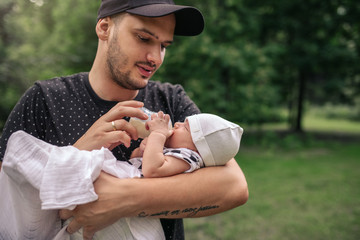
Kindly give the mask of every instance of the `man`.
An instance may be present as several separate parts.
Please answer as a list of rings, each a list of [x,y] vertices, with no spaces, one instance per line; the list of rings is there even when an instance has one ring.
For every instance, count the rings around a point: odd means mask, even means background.
[[[173,35],[193,36],[201,33],[204,25],[201,13],[195,8],[176,5],[170,0],[103,0],[99,9],[96,31],[99,40],[97,52],[93,65],[89,73],[81,73],[70,76],[38,82],[28,90],[16,106],[9,117],[0,140],[0,159],[3,159],[7,141],[10,135],[17,130],[22,130],[50,143],[61,146],[72,145],[82,150],[90,150],[108,147],[119,160],[128,160],[132,150],[139,146],[141,142],[134,127],[128,123],[128,117],[148,118],[139,108],[143,106],[156,112],[161,110],[170,115],[172,122],[183,121],[186,117],[200,112],[179,85],[163,84],[149,80],[163,62],[167,46],[173,42]],[[245,203],[248,197],[247,183],[241,169],[233,158],[225,166],[200,169],[193,173],[164,178],[140,179],[118,179],[102,172],[94,185],[99,198],[96,202],[78,206],[74,211],[60,211],[61,218],[75,217],[67,229],[71,234],[83,226],[84,239],[91,239],[94,233],[123,217],[156,217],[161,218],[163,228],[167,239],[184,239],[184,232],[181,218],[206,216],[222,212]]]

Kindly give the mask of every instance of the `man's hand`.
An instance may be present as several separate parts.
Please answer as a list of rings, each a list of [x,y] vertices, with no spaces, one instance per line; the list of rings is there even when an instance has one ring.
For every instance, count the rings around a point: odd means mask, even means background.
[[[84,239],[92,239],[93,235],[98,231],[114,223],[119,219],[125,216],[118,216],[116,213],[120,212],[127,213],[127,206],[123,206],[124,210],[118,212],[118,210],[121,205],[121,200],[113,198],[114,186],[114,181],[120,181],[119,179],[112,176],[102,171],[99,177],[94,183],[94,186],[99,197],[99,199],[93,202],[87,204],[79,205],[72,211],[68,210],[60,210],[60,217],[63,219],[67,219],[71,217],[74,217],[68,225],[67,230],[71,235],[81,228],[83,228],[83,235]],[[125,190],[123,189],[124,194],[126,194]]]
[[[97,120],[87,131],[73,146],[81,150],[90,150],[99,149],[102,147],[108,148],[111,150],[118,145],[123,144],[128,148],[132,139],[134,140],[138,139],[137,130],[129,123],[122,118],[127,117],[136,117],[145,121],[148,117],[140,108],[144,106],[142,102],[131,100],[133,101],[128,101],[120,102],[110,110],[104,115]]]
[[[102,172],[94,184],[95,190],[99,197],[97,201],[79,206],[72,211],[64,210],[60,211],[60,218],[65,219],[70,217],[74,217],[67,230],[72,234],[83,226],[83,234],[85,239],[91,239],[94,233],[114,223],[119,219],[125,217],[138,217],[155,216],[161,218],[175,218],[198,217],[207,216],[223,212],[243,204],[248,200],[248,190],[246,180],[242,171],[234,159],[232,159],[224,166],[203,168],[188,174],[180,174],[170,177],[156,178],[122,179],[117,178]]]

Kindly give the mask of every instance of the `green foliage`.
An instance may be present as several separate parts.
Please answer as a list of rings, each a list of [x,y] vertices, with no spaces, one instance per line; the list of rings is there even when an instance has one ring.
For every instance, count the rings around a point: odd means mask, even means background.
[[[1,102],[4,104],[0,104],[0,132],[1,134],[1,129],[3,129],[5,122],[8,117],[8,115],[17,102],[19,97],[21,93],[17,87],[8,84],[4,84],[0,82],[0,90]]]
[[[94,30],[96,19],[96,13],[99,2],[93,1],[64,1],[60,0],[44,1],[44,4],[40,6],[29,1],[15,0],[12,12],[5,16],[6,27],[6,31],[10,33],[11,41],[6,45],[7,69],[1,74],[9,76],[22,86],[24,90],[36,80],[72,73],[79,71],[88,71],[96,52],[97,40]]]
[[[270,58],[265,55],[266,48],[260,48],[246,38],[242,38],[245,28],[241,13],[245,10],[232,1],[208,1],[198,3],[198,7],[203,10],[206,21],[206,27],[204,33],[197,37],[184,39],[176,38],[176,44],[181,41],[181,45],[169,49],[164,67],[157,76],[162,80],[182,84],[195,102],[199,105],[203,112],[211,112],[222,115],[233,121],[252,124],[262,124],[267,122],[279,120],[280,118],[275,107],[279,104],[279,100],[276,87],[271,84],[271,78],[273,71]],[[182,4],[191,4],[191,1],[177,1]]]
[[[358,63],[359,59],[359,29],[358,24],[360,7],[357,1],[321,1],[317,0],[307,1],[252,1],[243,0],[243,6],[250,11],[252,22],[246,30],[254,42],[258,43],[260,48],[265,48],[269,51],[264,51],[272,60],[273,73],[271,77],[272,83],[279,87],[280,96],[282,101],[287,103],[290,113],[290,123],[294,128],[302,114],[304,102],[308,99],[319,104],[330,101],[334,102],[353,103],[354,98],[359,92],[360,86],[358,81],[359,75]]]

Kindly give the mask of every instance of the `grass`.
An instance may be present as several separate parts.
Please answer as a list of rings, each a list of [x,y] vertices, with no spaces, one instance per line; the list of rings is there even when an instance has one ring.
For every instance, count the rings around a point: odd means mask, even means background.
[[[224,213],[204,218],[185,220],[185,226],[187,239],[222,239],[267,240],[298,239],[355,240],[360,239],[360,180],[359,176],[360,164],[360,150],[358,144],[343,144],[328,142],[320,146],[282,150],[273,148],[269,150],[257,147],[244,146],[237,158],[247,178],[250,194],[249,200],[245,205]]]
[[[303,120],[303,125],[304,131],[328,132],[334,133],[349,134],[360,134],[360,126],[359,121],[352,121],[344,119],[327,119],[315,116],[316,115],[309,115]],[[289,128],[288,124],[283,122],[284,123],[276,123],[266,124],[263,129],[274,130],[283,130]]]
[[[310,115],[306,118],[305,118],[303,123],[304,125],[304,129],[310,131],[318,131],[327,132],[327,131],[343,133],[354,134],[360,134],[360,125],[358,121],[351,121],[343,119],[326,119]]]
[[[356,240],[360,239],[360,138],[354,138],[349,142],[343,142],[338,140],[318,140],[311,135],[307,135],[301,139],[294,135],[282,136],[269,132],[262,137],[252,136],[250,132],[245,133],[242,143],[241,150],[236,158],[245,173],[248,182],[250,194],[249,200],[245,205],[226,212],[205,218],[191,219],[185,219],[186,240],[238,240]],[[341,121],[336,119],[337,123],[318,118],[314,119],[308,118],[306,120],[316,131],[344,132],[346,128],[349,133],[360,133],[360,123],[353,125],[346,120],[339,128],[335,128]]]
[[[318,118],[314,116],[308,116],[303,122],[304,131],[328,132],[334,133],[349,134],[360,134],[360,126],[359,122],[346,120],[342,119],[328,119],[326,120],[322,118]],[[283,130],[289,128],[288,124],[284,123],[274,123],[270,124],[266,124],[263,129],[274,130]]]
[[[304,130],[305,131],[328,132],[332,133],[349,134],[360,134],[360,124],[359,120],[355,120],[357,115],[355,115],[356,109],[348,107],[340,106],[333,106],[317,107],[313,106],[308,108],[306,112],[304,112],[305,116],[302,122]],[[265,124],[262,128],[269,130],[283,130],[289,128],[288,124],[284,122],[280,123],[275,123]],[[280,112],[285,120],[287,117],[287,111],[283,108]]]

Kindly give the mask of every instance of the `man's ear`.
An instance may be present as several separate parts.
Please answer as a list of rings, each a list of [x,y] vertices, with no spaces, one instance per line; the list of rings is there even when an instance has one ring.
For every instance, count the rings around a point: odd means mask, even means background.
[[[96,29],[96,33],[99,39],[104,41],[108,40],[110,33],[110,27],[111,21],[110,17],[106,17],[106,18],[101,19],[97,22]]]

